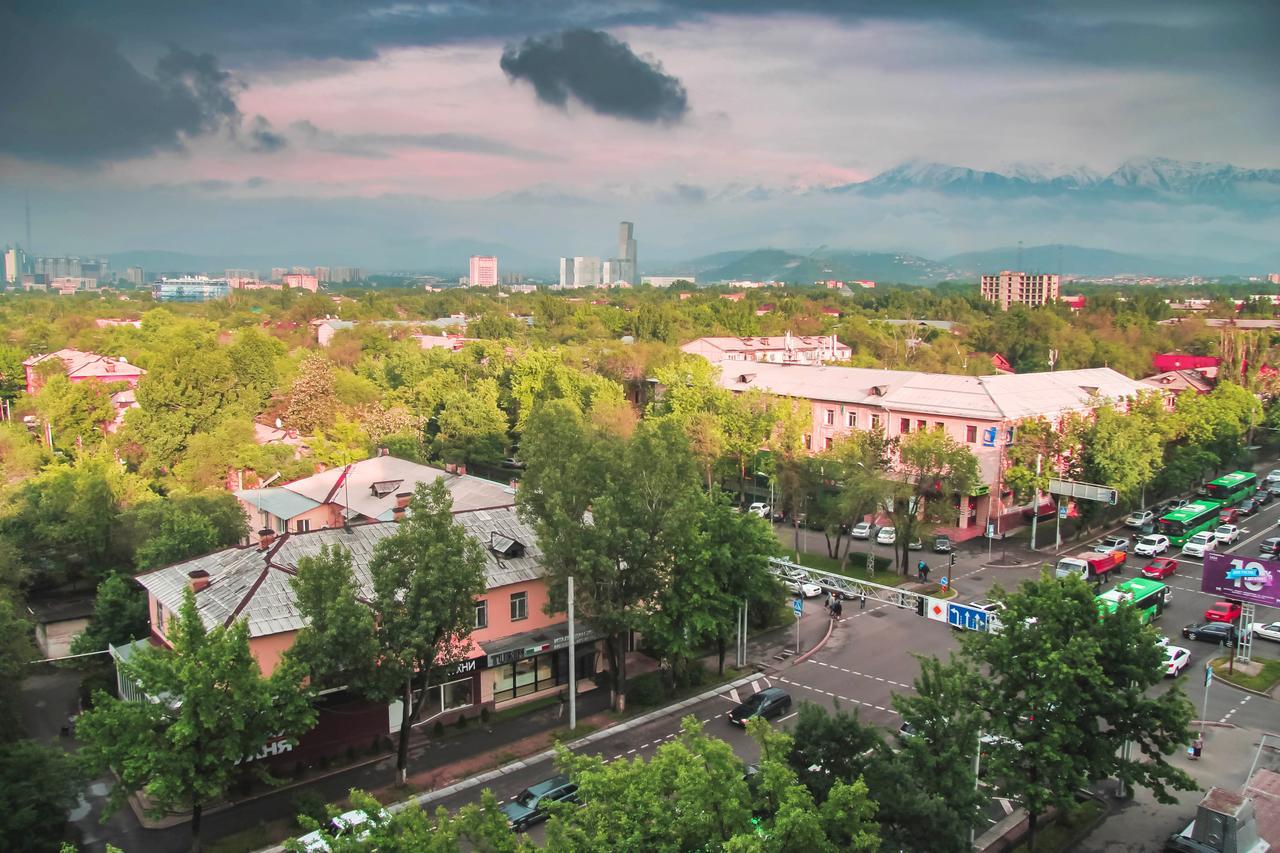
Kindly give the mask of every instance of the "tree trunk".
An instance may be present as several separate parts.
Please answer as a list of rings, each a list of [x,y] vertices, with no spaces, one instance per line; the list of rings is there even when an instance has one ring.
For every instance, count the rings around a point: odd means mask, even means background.
[[[1037,837],[1038,819],[1038,813],[1034,811],[1029,811],[1028,816],[1028,825],[1027,848],[1030,851],[1034,851]]]
[[[397,783],[403,785],[407,783],[407,768],[412,715],[412,676],[409,676],[406,681],[402,712],[401,727],[399,733],[396,776]]]
[[[191,848],[192,853],[198,853],[201,849],[201,838],[200,834],[202,814],[202,805],[199,801],[192,804],[191,833]]]
[[[625,668],[625,634],[622,640],[615,634],[606,639],[606,653],[609,660],[611,671],[611,692],[610,701],[615,711],[621,712],[625,710],[626,673]]]
[[[718,674],[723,676],[724,672],[726,652],[726,646],[725,637],[722,635],[717,637],[718,665]]]

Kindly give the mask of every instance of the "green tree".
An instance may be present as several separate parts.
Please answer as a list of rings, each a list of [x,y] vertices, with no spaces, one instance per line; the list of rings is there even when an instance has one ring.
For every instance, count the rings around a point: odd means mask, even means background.
[[[986,730],[1002,738],[992,745],[991,771],[1003,793],[1021,802],[1029,815],[1030,842],[1033,847],[1040,817],[1050,806],[1070,806],[1074,791],[1096,779],[1117,776],[1130,784],[1149,788],[1159,802],[1174,802],[1170,790],[1194,790],[1195,782],[1165,759],[1190,740],[1189,724],[1194,710],[1178,687],[1154,696],[1146,691],[1162,680],[1161,656],[1154,629],[1142,625],[1137,613],[1127,605],[1100,619],[1092,590],[1078,576],[1060,580],[1044,575],[1040,580],[1024,583],[1017,592],[994,595],[1008,607],[1001,617],[1002,630],[992,633],[966,632],[962,656],[984,673],[979,704],[987,715]],[[1135,746],[1136,757],[1126,758],[1120,749],[1127,740]]]
[[[26,387],[25,369],[23,365],[26,355],[20,347],[5,344],[0,346],[0,398],[11,400],[15,399]]]
[[[358,422],[338,416],[332,425],[321,428],[310,443],[313,457],[318,461],[332,467],[339,467],[367,458],[369,454],[369,439]]]
[[[321,689],[348,686],[358,691],[367,689],[379,656],[373,610],[361,600],[361,591],[355,579],[350,551],[338,545],[323,547],[318,555],[299,558],[296,576],[291,581],[296,597],[298,610],[308,618],[307,626],[301,630],[286,654],[299,662],[306,670],[312,683]]]
[[[277,360],[285,354],[284,344],[257,329],[252,327],[240,330],[235,340],[227,349],[227,354],[234,373],[241,398],[250,412],[256,413],[270,397],[279,381]]]
[[[0,811],[5,817],[0,823],[0,848],[15,853],[35,853],[55,849],[64,837],[69,812],[76,805],[85,775],[76,759],[56,746],[47,746],[32,740],[19,740],[0,744]]]
[[[83,445],[96,445],[103,440],[105,426],[116,418],[116,409],[110,397],[115,386],[124,387],[124,383],[115,383],[111,386],[97,382],[73,383],[60,373],[47,380],[35,397],[35,404],[42,420],[51,425],[55,448],[73,452]]]
[[[534,525],[543,554],[549,598],[549,612],[564,611],[568,576],[575,577],[576,612],[603,634],[612,680],[614,708],[624,710],[626,689],[625,639],[629,631],[642,629],[687,536],[693,498],[699,490],[687,444],[678,424],[665,420],[642,422],[630,438],[622,438],[590,423],[572,403],[557,400],[539,409],[531,420],[521,452],[527,467],[516,498],[522,515]]]
[[[691,515],[687,520],[691,535],[678,546],[668,580],[659,594],[654,611],[643,633],[662,652],[678,682],[687,666],[698,665],[695,658],[708,642],[715,644],[719,657],[719,671],[723,673],[727,643],[734,634],[742,601],[747,601],[752,609],[775,607],[779,597],[778,581],[769,573],[769,558],[777,552],[778,544],[769,524],[755,515],[737,512],[719,491],[691,499]]]
[[[18,730],[20,724],[18,702],[20,692],[17,688],[25,677],[29,663],[38,657],[36,648],[32,640],[32,625],[26,618],[16,590],[0,588],[0,678],[13,687],[0,693],[0,731],[10,733]],[[6,740],[6,735],[0,735],[0,741]]]
[[[98,769],[113,769],[118,780],[113,792],[113,805],[118,806],[129,791],[143,791],[157,814],[190,807],[192,847],[198,850],[204,805],[222,796],[242,774],[261,769],[251,760],[271,739],[283,736],[291,741],[315,723],[315,713],[299,670],[286,661],[265,679],[249,649],[248,625],[244,620],[207,630],[197,609],[194,593],[186,589],[181,608],[168,633],[173,649],[146,648],[129,661],[116,664],[154,701],[122,701],[99,691],[92,708],[78,719],[77,734],[84,742],[87,759]]]
[[[920,536],[925,525],[955,521],[955,509],[952,503],[952,496],[971,494],[980,481],[977,460],[967,446],[949,437],[944,430],[936,428],[931,430],[921,430],[901,437],[895,441],[897,461],[881,480],[886,494],[883,505],[896,531],[895,557],[905,574],[909,566],[909,543]]]
[[[238,543],[248,535],[248,526],[243,507],[233,495],[222,491],[212,491],[198,494],[176,496],[160,500],[148,500],[129,508],[122,513],[113,535],[118,551],[131,556],[138,569],[150,569],[187,559]]]
[[[306,355],[299,366],[297,376],[290,387],[284,418],[286,424],[304,434],[309,435],[332,423],[336,415],[338,403],[335,394],[335,379],[332,363],[322,354],[313,352]]]
[[[451,462],[477,462],[495,464],[503,457],[508,443],[507,420],[505,413],[499,408],[499,390],[497,382],[491,379],[481,379],[469,387],[457,387],[444,391],[434,425],[434,455]]]
[[[70,648],[72,654],[82,654],[101,651],[112,645],[123,645],[134,639],[146,636],[149,628],[148,600],[146,595],[132,579],[118,574],[113,574],[101,582],[97,589],[91,621],[85,631],[75,637]]]

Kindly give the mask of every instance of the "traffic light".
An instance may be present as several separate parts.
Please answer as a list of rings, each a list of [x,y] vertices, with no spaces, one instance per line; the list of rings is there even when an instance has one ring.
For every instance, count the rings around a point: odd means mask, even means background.
[[[954,568],[957,559],[957,555],[953,552],[949,556],[949,567]]]
[[[916,607],[917,615],[921,616],[925,616],[926,597],[922,595],[916,595]]]

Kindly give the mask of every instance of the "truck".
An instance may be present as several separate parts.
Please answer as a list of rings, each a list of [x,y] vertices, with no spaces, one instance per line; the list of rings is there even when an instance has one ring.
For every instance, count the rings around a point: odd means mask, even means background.
[[[1088,552],[1060,558],[1055,566],[1055,576],[1061,579],[1075,574],[1086,581],[1104,581],[1112,572],[1121,573],[1127,558],[1126,551],[1111,551],[1106,553]]]

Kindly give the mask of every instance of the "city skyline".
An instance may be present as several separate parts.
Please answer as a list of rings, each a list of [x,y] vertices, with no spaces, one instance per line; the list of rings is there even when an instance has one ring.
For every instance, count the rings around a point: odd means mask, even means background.
[[[804,2],[779,13],[764,4],[541,5],[514,13],[484,3],[467,6],[371,3],[359,10],[323,3],[304,16],[243,5],[176,10],[151,2],[111,15],[81,0],[50,6],[22,1],[0,17],[0,52],[18,84],[0,127],[0,243],[24,243],[24,197],[32,198],[33,255],[160,250],[199,254],[289,255],[382,268],[435,266],[474,254],[508,257],[516,269],[567,244],[604,256],[613,250],[588,236],[602,219],[642,222],[648,259],[672,261],[726,249],[823,246],[941,256],[1027,241],[1241,259],[1268,254],[1280,216],[1274,50],[1269,42],[1280,12],[1264,2],[1077,4],[870,4],[855,12],[838,3]],[[33,57],[30,46],[52,41],[68,49]],[[1203,189],[1214,181],[1229,189],[1210,198]],[[1085,192],[1052,195],[1069,184]],[[196,210],[202,227],[185,227]]]

